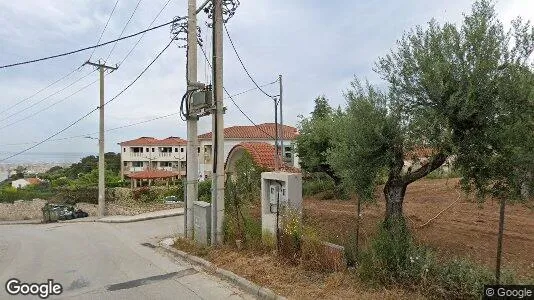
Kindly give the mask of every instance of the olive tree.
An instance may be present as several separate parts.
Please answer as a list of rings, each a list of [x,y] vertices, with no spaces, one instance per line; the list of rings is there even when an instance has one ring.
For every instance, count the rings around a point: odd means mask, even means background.
[[[403,218],[403,202],[407,186],[442,166],[450,158],[454,158],[456,166],[461,173],[463,186],[477,191],[481,195],[488,194],[512,197],[520,194],[521,184],[531,177],[533,163],[532,150],[534,139],[532,53],[534,46],[534,29],[530,24],[515,19],[510,30],[506,32],[496,16],[492,3],[478,0],[460,25],[448,24],[441,25],[431,20],[426,27],[418,27],[406,33],[391,52],[377,61],[375,70],[388,85],[384,93],[355,82],[345,96],[349,104],[335,127],[338,132],[327,159],[337,172],[362,196],[370,196],[377,184],[377,177],[382,171],[388,174],[383,191],[386,201],[386,221]],[[431,150],[429,156],[409,168],[405,164],[411,153],[423,148]]]
[[[322,172],[328,175],[333,180],[336,185],[340,184],[340,177],[336,174],[327,160],[327,152],[332,146],[332,137],[334,129],[333,123],[334,117],[334,112],[328,103],[328,101],[323,95],[315,99],[315,105],[314,110],[309,118],[302,118],[299,124],[299,134],[296,139],[296,148],[299,158],[300,167],[307,172]]]

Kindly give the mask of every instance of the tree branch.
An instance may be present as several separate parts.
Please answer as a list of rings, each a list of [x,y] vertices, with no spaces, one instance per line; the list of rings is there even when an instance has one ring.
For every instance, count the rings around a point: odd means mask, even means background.
[[[447,156],[441,152],[431,157],[428,163],[424,164],[420,168],[403,176],[403,181],[407,184],[411,183],[424,177],[444,164],[447,158]]]

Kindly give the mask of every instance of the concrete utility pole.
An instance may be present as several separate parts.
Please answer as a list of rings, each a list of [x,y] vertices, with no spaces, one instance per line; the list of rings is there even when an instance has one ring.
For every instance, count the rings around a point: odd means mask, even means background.
[[[278,99],[275,97],[273,97],[274,106],[275,118],[275,148],[274,157],[275,171],[279,171],[281,162],[280,163],[279,152],[279,145],[278,140],[279,142],[278,122]]]
[[[218,245],[222,240],[224,213],[224,193],[225,189],[224,184],[224,126],[223,115],[224,111],[223,100],[223,0],[213,0],[213,59],[212,63],[213,67],[213,92],[215,104],[215,112],[212,117],[213,123],[212,139],[213,145],[213,155],[214,161],[212,179],[212,200],[211,245]]]
[[[98,186],[98,215],[101,217],[105,215],[105,178],[104,135],[104,82],[105,70],[109,69],[113,71],[119,68],[118,66],[112,67],[113,66],[108,66],[99,62],[97,63],[93,63],[88,61],[83,65],[87,64],[98,68],[100,75],[100,85],[99,126],[99,164],[98,169],[99,173]]]
[[[187,238],[193,238],[193,202],[198,200],[198,153],[197,149],[199,145],[198,139],[197,128],[198,117],[194,116],[187,116],[187,138],[186,161],[187,166],[186,175],[186,192],[187,198],[185,202],[184,227],[184,233]],[[187,90],[196,89],[190,83],[197,83],[197,20],[196,16],[197,12],[196,4],[196,0],[188,0],[187,44]]]
[[[282,163],[282,165],[285,159],[284,136],[283,117],[283,90],[282,79],[282,75],[279,75],[279,99],[280,119],[280,134],[278,134],[279,138],[280,138],[281,152],[282,160],[281,158]]]

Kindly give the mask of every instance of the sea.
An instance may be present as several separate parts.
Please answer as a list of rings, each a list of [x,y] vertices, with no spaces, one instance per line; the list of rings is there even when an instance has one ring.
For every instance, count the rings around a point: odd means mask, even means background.
[[[5,180],[8,176],[10,169],[14,169],[18,166],[22,166],[27,167],[28,171],[36,173],[45,171],[54,166],[66,166],[80,161],[84,157],[90,155],[95,155],[94,153],[72,152],[26,152],[0,162],[0,181]],[[14,152],[4,152],[0,151],[0,161],[17,153]]]

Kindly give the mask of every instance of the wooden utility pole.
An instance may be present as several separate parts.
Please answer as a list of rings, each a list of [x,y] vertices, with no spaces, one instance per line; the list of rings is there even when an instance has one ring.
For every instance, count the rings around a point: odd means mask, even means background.
[[[186,172],[186,186],[185,186],[187,198],[184,202],[185,203],[184,226],[184,235],[188,238],[193,238],[193,202],[198,200],[198,153],[197,149],[199,145],[197,131],[198,116],[187,116],[187,123]],[[196,15],[197,13],[196,0],[188,0],[187,42],[187,90],[196,89],[192,84],[197,82],[197,19]]]
[[[212,136],[213,148],[213,154],[212,156],[214,160],[212,172],[212,205],[211,209],[212,213],[211,228],[211,244],[216,245],[222,242],[224,211],[224,190],[225,192],[224,181],[224,124],[223,115],[224,111],[223,100],[223,0],[213,0],[213,59],[212,63],[213,67],[213,91],[215,106],[215,112],[212,117],[213,125]]]
[[[105,70],[109,69],[113,71],[119,68],[116,66],[114,67],[103,64],[99,61],[98,63],[93,63],[88,61],[83,65],[90,65],[98,68],[100,75],[100,85],[99,126],[99,164],[98,169],[99,173],[98,186],[98,213],[99,217],[103,217],[105,214],[105,175],[104,142],[104,84]]]

